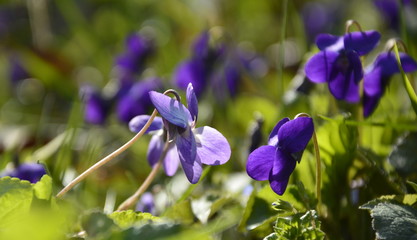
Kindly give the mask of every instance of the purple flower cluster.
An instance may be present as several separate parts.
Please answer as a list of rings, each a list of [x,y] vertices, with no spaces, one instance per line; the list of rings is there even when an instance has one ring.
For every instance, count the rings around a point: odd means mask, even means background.
[[[165,95],[154,91],[150,91],[150,99],[162,118],[156,117],[148,130],[153,136],[149,145],[147,158],[150,165],[155,166],[162,154],[167,135],[170,141],[168,150],[163,161],[163,166],[166,174],[169,176],[175,175],[180,162],[188,180],[193,184],[199,181],[202,171],[202,164],[211,165],[218,165],[226,163],[229,159],[231,154],[231,150],[228,142],[224,136],[214,128],[207,126],[195,128],[198,117],[198,101],[191,82],[187,88],[186,96],[187,100],[187,108],[180,102]],[[150,116],[141,115],[132,119],[129,124],[131,131],[136,132],[140,131]]]
[[[384,52],[379,55],[373,64],[364,71],[362,65],[360,57],[366,55],[375,48],[380,38],[380,34],[375,31],[367,31],[363,32],[349,32],[342,36],[336,36],[328,34],[321,34],[317,36],[316,43],[320,51],[308,60],[305,66],[305,72],[308,79],[315,83],[322,83],[327,82],[330,91],[335,98],[339,100],[343,100],[352,103],[360,102],[359,83],[364,78],[364,95],[363,93],[364,116],[367,117],[374,111],[388,83],[389,78],[394,74],[399,72],[394,52]],[[417,63],[409,56],[401,52],[401,60],[405,73],[417,70]]]
[[[296,162],[300,161],[304,150],[313,135],[314,129],[313,120],[309,117],[299,117],[292,120],[285,118],[278,122],[270,134],[268,144],[255,149],[248,157],[246,168],[248,175],[255,180],[262,181],[269,180],[272,190],[281,196],[285,192],[291,173],[295,170]]]
[[[256,74],[256,64],[267,65],[255,54],[249,54],[242,49],[234,47],[227,46],[223,43],[214,46],[210,45],[210,36],[208,31],[204,31],[195,41],[192,48],[192,54],[190,58],[180,63],[177,67],[174,76],[175,84],[180,88],[185,90],[190,82],[194,87],[197,97],[200,97],[207,88],[211,87],[216,98],[221,100],[226,98],[235,96],[239,84],[244,73]]]
[[[110,96],[106,96],[100,91],[90,86],[83,88],[83,99],[85,103],[85,118],[86,122],[94,124],[103,124],[108,116],[113,105],[115,105],[117,117],[121,121],[127,123],[135,116],[141,114],[146,114],[151,107],[151,104],[148,92],[152,90],[158,90],[162,87],[162,83],[160,79],[156,77],[152,77],[138,81],[135,80],[144,68],[147,60],[154,51],[154,45],[152,41],[138,34],[133,34],[128,37],[126,41],[126,51],[116,58],[115,63],[117,69],[118,87],[116,94]]]

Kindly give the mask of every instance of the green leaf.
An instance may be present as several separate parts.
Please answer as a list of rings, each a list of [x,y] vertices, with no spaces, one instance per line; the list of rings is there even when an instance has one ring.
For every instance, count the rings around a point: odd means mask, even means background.
[[[163,215],[163,216],[171,219],[179,221],[185,224],[190,224],[194,222],[194,215],[192,211],[190,199],[188,199],[171,206]]]
[[[278,199],[278,200],[272,203],[272,208],[280,213],[291,212],[295,211],[295,209],[292,205],[292,204],[288,202],[281,199]]]
[[[27,212],[30,208],[32,201],[33,193],[32,184],[27,181],[22,181],[17,178],[4,177],[0,179],[0,229],[2,224],[6,221],[6,217],[14,214],[17,212]]]
[[[324,239],[325,235],[323,231],[320,230],[320,225],[322,224],[318,220],[317,214],[314,210],[310,210],[305,213],[298,213],[288,217],[278,217],[275,227],[275,232],[278,239],[311,239]]]
[[[267,185],[257,192],[258,191],[253,191],[250,196],[243,214],[242,219],[238,227],[241,231],[252,230],[267,222],[271,222],[270,221],[275,218],[271,218],[277,215],[277,212],[272,209],[271,203],[275,201],[278,195],[271,190],[269,185]]]
[[[276,233],[271,233],[271,234],[267,236],[262,240],[278,240],[279,239]]]
[[[413,188],[416,193],[417,191],[417,184],[413,182],[409,181],[406,182]]]
[[[417,158],[415,157],[417,154],[417,133],[412,132],[403,137],[402,137],[394,147],[392,151],[388,157],[388,160],[393,167],[397,170],[400,175],[405,176],[409,175],[417,171]]]
[[[119,231],[115,232],[107,239],[111,240],[138,239],[150,239],[154,240],[161,239],[167,239],[168,237],[172,237],[180,233],[182,229],[181,225],[177,224],[169,223],[161,223],[157,224],[148,224],[129,228],[123,231]],[[192,239],[190,235],[188,239]],[[182,239],[186,239],[188,238],[180,238]]]
[[[55,199],[51,197],[52,191],[52,181],[50,177],[46,175],[38,183],[32,184],[27,181],[22,181],[16,178],[5,177],[0,180],[0,239],[29,239],[33,240],[56,239],[64,239],[67,231],[69,227],[69,223],[74,219],[75,215],[71,206],[62,207],[58,206],[51,207],[51,200]]]
[[[36,198],[46,200],[50,200],[52,195],[52,179],[50,176],[46,175],[45,175],[41,178],[42,179],[35,184],[34,184],[33,188]]]
[[[370,212],[373,219],[372,224],[373,228],[376,232],[377,239],[396,240],[400,240],[417,239],[417,210],[409,206],[391,202],[382,202],[370,207]]]
[[[112,219],[102,212],[98,211],[92,211],[82,217],[81,222],[82,227],[86,232],[89,237],[95,237],[99,239],[109,235],[113,230],[117,229],[117,226]]]
[[[370,201],[364,205],[360,206],[360,209],[371,209],[377,205],[377,204],[382,203],[389,202],[402,204],[409,205],[411,206],[416,204],[417,202],[417,194],[407,194],[403,195],[385,195],[378,198]]]
[[[156,217],[149,213],[137,212],[132,211],[134,210],[128,210],[126,211],[114,212],[109,215],[109,216],[119,227],[126,228],[136,224],[153,222],[161,220],[157,217]]]

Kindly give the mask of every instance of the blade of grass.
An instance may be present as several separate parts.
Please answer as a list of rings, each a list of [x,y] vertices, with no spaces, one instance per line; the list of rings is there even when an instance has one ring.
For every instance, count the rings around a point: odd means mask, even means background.
[[[397,44],[396,42],[394,46],[394,51],[396,56],[398,67],[400,71],[402,77],[403,83],[408,95],[412,105],[414,111],[417,115],[417,96],[409,80],[402,67]]]

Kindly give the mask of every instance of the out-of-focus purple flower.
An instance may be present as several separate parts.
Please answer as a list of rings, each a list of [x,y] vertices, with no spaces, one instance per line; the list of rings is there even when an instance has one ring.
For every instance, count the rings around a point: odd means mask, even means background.
[[[178,101],[160,93],[153,91],[149,93],[152,102],[164,120],[165,134],[164,131],[159,131],[152,137],[148,151],[148,160],[152,167],[157,163],[162,153],[165,142],[164,136],[167,132],[171,140],[171,144],[163,162],[164,169],[168,176],[172,176],[176,171],[180,162],[185,173],[188,179],[192,184],[197,183],[200,178],[202,171],[202,164],[211,165],[218,165],[226,163],[229,160],[231,153],[230,147],[225,137],[215,129],[207,126],[196,128],[195,127],[198,116],[198,104],[197,99],[191,84],[189,84],[186,95],[188,108]],[[138,118],[133,118],[129,125],[136,125],[136,130],[140,129],[144,126],[135,123],[144,121]],[[158,122],[163,120],[156,118]]]
[[[89,86],[84,86],[80,92],[82,98],[85,104],[84,114],[84,118],[86,122],[93,124],[97,124],[99,125],[104,124],[110,109],[110,104],[109,100],[105,99],[99,91],[93,87]]]
[[[390,28],[391,28],[398,31],[400,26],[400,16],[401,18],[400,11],[399,0],[373,0],[373,2],[376,7],[379,11],[383,17],[383,21],[384,20],[389,24]],[[410,7],[413,1],[409,0],[401,0],[404,7]]]
[[[20,82],[25,79],[29,78],[30,76],[29,72],[26,69],[23,65],[18,56],[10,56],[9,59],[10,66],[9,69],[9,78],[13,86],[15,86]]]
[[[211,88],[217,100],[223,101],[226,97],[231,97],[235,96],[241,79],[244,74],[249,74],[256,77],[263,76],[268,68],[264,60],[252,52],[235,47],[229,46],[223,43],[214,46],[210,45],[210,36],[208,31],[205,31],[198,36],[193,45],[191,57],[181,62],[177,67],[174,74],[175,85],[184,90],[187,89],[189,83],[192,83],[197,97],[200,97],[205,90]]]
[[[206,67],[202,61],[198,59],[189,59],[182,62],[177,68],[175,73],[176,85],[182,89],[186,89],[189,83],[192,83],[195,88],[196,95],[199,96],[202,94],[207,85],[208,77],[209,73]]]
[[[136,211],[151,213],[153,216],[155,213],[156,208],[155,210],[154,198],[151,192],[146,192],[142,194],[142,195],[136,206]]]
[[[301,13],[304,24],[305,31],[307,36],[308,42],[313,42],[317,35],[324,32],[331,32],[334,26],[337,26],[339,21],[343,18],[343,11],[342,11],[344,3],[342,1],[330,2],[306,2],[302,8]]]
[[[400,72],[398,67],[396,58],[394,52],[390,51],[379,54],[373,64],[368,67],[365,71],[364,79],[363,112],[364,116],[367,117],[373,113],[378,104],[380,99],[383,95],[391,77],[393,75]],[[402,66],[405,72],[411,72],[417,70],[417,63],[411,57],[404,53],[400,53],[400,58]]]
[[[129,88],[124,95],[120,95],[118,101],[116,109],[118,118],[122,121],[127,123],[134,117],[138,115],[145,114],[149,109],[152,105],[149,96],[148,92],[152,90],[159,90],[161,87],[161,79],[152,77],[135,83]]]
[[[196,95],[200,96],[206,87],[208,83],[209,78],[213,70],[214,66],[216,62],[223,54],[223,47],[214,47],[210,46],[209,35],[208,31],[204,31],[198,36],[193,45],[192,50],[192,54],[190,58],[180,63],[175,71],[174,76],[175,84],[180,88],[184,90],[187,89],[188,84],[191,83],[194,87]]]
[[[121,72],[121,76],[124,76],[126,74],[134,74],[138,73],[142,71],[145,63],[154,50],[154,45],[153,41],[139,34],[131,34],[126,40],[126,51],[122,54],[116,58],[116,64]]]
[[[210,83],[213,90],[213,94],[219,102],[231,97],[232,98],[237,95],[239,87],[244,76],[248,75],[254,78],[262,77],[267,72],[267,65],[264,59],[253,52],[240,48],[229,48],[226,52],[221,62],[217,65],[210,78]]]
[[[42,177],[42,176],[46,174],[46,170],[42,164],[32,163],[24,163],[22,164],[21,164],[16,168],[10,171],[5,172],[1,174],[0,173],[0,177],[8,176],[18,178],[22,180],[26,180],[32,183],[35,183],[39,181]]]
[[[319,34],[316,40],[316,44],[321,51],[308,60],[305,66],[305,72],[307,77],[314,83],[322,83],[327,82],[330,91],[335,98],[339,100],[344,100],[348,102],[357,102],[360,100],[359,91],[359,83],[363,76],[363,71],[360,57],[370,52],[377,44],[380,38],[380,34],[376,31],[366,31],[364,32],[351,32],[341,36],[336,36],[328,34]]]
[[[389,25],[392,29],[399,29],[400,17],[399,7],[398,4],[398,0],[373,0],[374,5],[375,5]]]
[[[285,118],[278,122],[270,134],[268,144],[260,147],[253,151],[248,157],[246,168],[248,175],[252,178],[259,181],[269,180],[272,190],[281,196],[285,191],[291,174],[294,170],[297,162],[301,160],[302,154],[312,136],[314,129],[314,127],[312,119],[308,117],[299,117],[291,121],[289,118]]]

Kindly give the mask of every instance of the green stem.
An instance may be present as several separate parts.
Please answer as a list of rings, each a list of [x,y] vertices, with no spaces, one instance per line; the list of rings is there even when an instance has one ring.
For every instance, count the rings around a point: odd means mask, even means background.
[[[164,146],[163,151],[157,163],[149,174],[145,180],[135,193],[127,199],[118,207],[117,211],[121,211],[126,210],[132,207],[138,200],[140,196],[144,193],[151,183],[156,176],[157,173],[160,168],[169,148],[170,142],[167,140]]]
[[[144,134],[151,124],[153,120],[157,114],[157,110],[155,109],[147,122],[144,126],[135,136],[122,146],[113,152],[109,155],[102,159],[85,171],[72,181],[59,192],[56,196],[58,198],[62,197],[65,193],[72,189],[74,186],[80,182],[89,175],[102,166],[110,161],[123,152],[127,149],[134,143]]]
[[[284,93],[285,87],[284,82],[283,71],[285,59],[285,38],[286,34],[287,16],[288,4],[288,0],[283,0],[282,3],[282,7],[283,13],[282,17],[283,17],[282,21],[281,32],[281,40],[280,49],[279,54],[280,52],[280,57],[278,70],[279,92],[278,90],[279,96],[280,97],[282,97]]]
[[[316,134],[315,131],[316,130],[313,130],[313,134],[312,139],[313,137],[313,143],[315,152],[316,164],[316,195],[318,202],[317,207],[317,211],[320,216],[321,212],[321,203],[322,205],[321,197],[321,163],[320,152]],[[305,113],[300,113],[296,115],[295,118],[300,117],[310,117],[311,119],[311,116]]]
[[[402,67],[401,61],[398,50],[397,43],[395,43],[394,46],[394,50],[397,61],[397,64],[401,74],[403,81],[404,86],[406,90],[412,105],[414,111],[417,115],[417,96],[409,80]]]
[[[313,133],[313,142],[315,151],[316,165],[316,195],[318,202],[317,208],[319,216],[321,213],[321,203],[322,205],[321,196],[321,168],[320,153],[317,138],[315,131]]]

